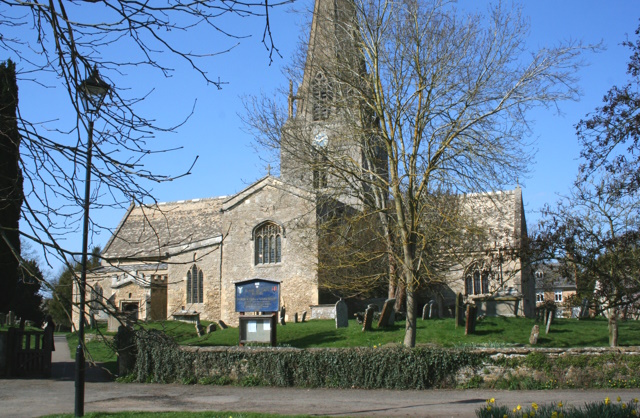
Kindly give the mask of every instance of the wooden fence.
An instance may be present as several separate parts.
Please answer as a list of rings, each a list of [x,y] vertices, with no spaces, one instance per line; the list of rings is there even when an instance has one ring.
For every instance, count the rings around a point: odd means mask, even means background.
[[[53,341],[53,328],[49,328],[44,331],[25,331],[19,328],[10,328],[6,331],[0,332],[0,376],[9,377],[51,377],[51,372]]]

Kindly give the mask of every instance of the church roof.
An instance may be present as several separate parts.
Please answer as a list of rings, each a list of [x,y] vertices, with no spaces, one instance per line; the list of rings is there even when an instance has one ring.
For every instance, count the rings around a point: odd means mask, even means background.
[[[221,205],[228,197],[217,197],[219,198],[200,199],[163,203],[159,203],[155,205],[132,205],[106,246],[102,254],[106,259],[159,259],[180,252],[218,243],[221,235]]]

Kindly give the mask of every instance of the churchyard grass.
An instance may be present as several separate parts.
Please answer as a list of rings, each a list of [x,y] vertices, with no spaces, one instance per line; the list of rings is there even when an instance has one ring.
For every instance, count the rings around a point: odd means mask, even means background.
[[[490,317],[478,321],[475,335],[464,335],[464,327],[455,328],[453,319],[418,320],[417,345],[433,345],[445,347],[506,347],[527,345],[534,320],[525,318],[512,318]],[[361,332],[362,327],[354,320],[349,320],[349,327],[336,329],[334,320],[314,320],[303,323],[288,323],[284,326],[278,325],[277,340],[279,346],[301,348],[376,347],[400,345],[404,335],[404,321],[397,321],[393,327],[382,329],[374,328],[368,332]],[[569,319],[555,319],[548,334],[541,332],[537,347],[608,347],[608,335],[607,322],[605,318],[583,320]],[[193,324],[174,321],[160,321],[142,324],[143,328],[162,330],[182,345],[205,346],[236,346],[238,342],[238,328],[219,329],[211,333],[198,338]],[[623,346],[640,346],[640,321],[621,321],[619,343]],[[86,344],[94,361],[105,362],[115,362],[115,355],[110,347],[101,338],[97,337]],[[74,356],[78,336],[74,333],[68,336],[72,356]],[[88,330],[87,334],[96,333],[96,330]],[[203,321],[202,325],[206,327],[208,322]],[[102,334],[107,330],[100,328]]]
[[[608,397],[603,400],[594,402],[587,403],[582,407],[575,407],[570,405],[566,405],[562,402],[555,404],[543,404],[533,403],[529,405],[525,404],[512,407],[508,407],[503,405],[499,405],[494,398],[488,399],[485,406],[476,411],[476,417],[481,418],[527,418],[531,417],[542,418],[617,418],[636,417],[640,416],[639,402],[637,398],[626,401],[618,397],[615,400]]]

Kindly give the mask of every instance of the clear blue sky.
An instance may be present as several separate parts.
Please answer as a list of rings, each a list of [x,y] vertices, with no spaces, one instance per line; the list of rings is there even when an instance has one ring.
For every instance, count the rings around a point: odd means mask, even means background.
[[[277,88],[284,88],[289,84],[281,70],[295,51],[304,18],[285,7],[272,12],[271,18],[274,41],[283,58],[276,57],[270,66],[266,49],[260,42],[262,35],[262,22],[254,18],[229,23],[253,35],[230,52],[207,61],[207,69],[211,75],[226,83],[221,91],[207,85],[192,71],[182,64],[176,64],[176,74],[167,81],[158,76],[140,75],[131,70],[116,82],[138,88],[155,89],[145,106],[151,116],[170,125],[177,122],[190,111],[193,102],[197,101],[195,113],[176,133],[157,135],[158,147],[181,145],[182,149],[154,161],[152,168],[175,174],[189,167],[196,155],[200,157],[191,175],[166,184],[154,185],[154,194],[159,201],[171,201],[233,194],[266,174],[266,167],[252,147],[252,138],[245,132],[238,114],[243,111],[241,97],[245,95],[275,92]],[[528,45],[532,49],[553,45],[560,41],[578,39],[586,43],[604,42],[605,52],[584,54],[584,60],[589,64],[579,74],[583,96],[580,102],[562,103],[560,116],[554,109],[537,111],[531,114],[537,157],[531,164],[531,176],[521,181],[528,222],[530,229],[538,218],[537,211],[546,203],[554,203],[558,193],[566,193],[577,172],[579,149],[575,135],[574,124],[601,104],[603,95],[613,84],[623,84],[627,79],[626,66],[631,51],[619,45],[628,36],[633,39],[640,18],[640,3],[635,0],[612,0],[607,2],[592,0],[522,0],[524,14],[530,19],[531,29]],[[28,82],[20,81],[20,99],[23,110],[31,107],[45,119],[46,113],[42,106],[43,96],[32,92]],[[100,223],[115,228],[126,209],[95,212]],[[109,237],[107,232],[93,237],[92,245],[104,245]],[[197,39],[198,43],[211,43],[221,47],[230,41],[221,39]],[[485,2],[468,0],[460,2],[461,7],[484,7]],[[299,1],[293,6],[299,9],[309,8],[309,4]],[[59,110],[51,106],[51,113]]]

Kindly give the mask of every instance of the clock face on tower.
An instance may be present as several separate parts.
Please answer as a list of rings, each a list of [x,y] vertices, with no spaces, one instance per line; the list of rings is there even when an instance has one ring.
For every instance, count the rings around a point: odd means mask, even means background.
[[[328,142],[328,135],[323,131],[314,136],[313,145],[317,147],[326,147]]]

